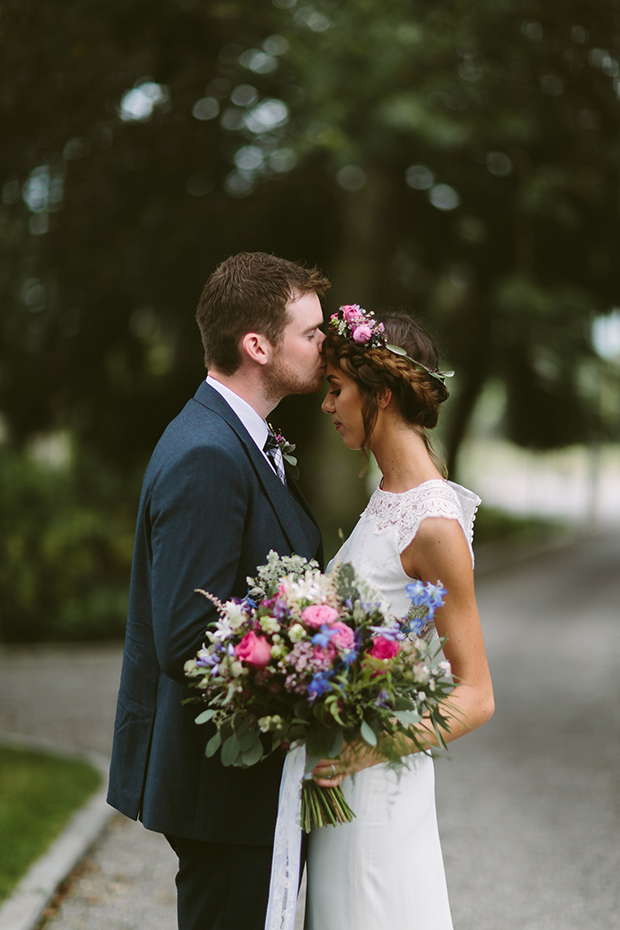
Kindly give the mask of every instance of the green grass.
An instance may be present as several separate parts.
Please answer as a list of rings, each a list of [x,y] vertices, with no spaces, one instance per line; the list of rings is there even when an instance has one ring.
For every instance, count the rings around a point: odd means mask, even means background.
[[[61,831],[77,808],[82,805],[100,784],[102,775],[87,763],[70,759],[53,757],[36,752],[0,747],[0,901],[7,897],[31,864],[44,853],[51,842]]]

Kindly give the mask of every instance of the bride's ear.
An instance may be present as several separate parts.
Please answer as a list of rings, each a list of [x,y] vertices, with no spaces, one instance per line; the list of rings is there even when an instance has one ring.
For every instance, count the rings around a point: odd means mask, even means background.
[[[376,398],[378,409],[384,409],[388,407],[392,399],[392,393],[390,389],[386,388],[382,388],[377,394]]]

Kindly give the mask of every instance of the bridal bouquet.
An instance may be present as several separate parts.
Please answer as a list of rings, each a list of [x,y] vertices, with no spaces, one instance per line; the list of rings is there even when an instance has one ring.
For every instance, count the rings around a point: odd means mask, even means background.
[[[217,730],[206,746],[207,757],[220,751],[223,766],[250,767],[280,747],[306,744],[308,773],[321,758],[337,758],[345,743],[361,739],[389,761],[402,761],[393,743],[400,733],[422,751],[429,747],[411,726],[426,716],[433,724],[440,744],[444,744],[439,727],[448,725],[440,703],[453,690],[449,663],[438,660],[441,642],[429,643],[417,636],[443,602],[444,587],[416,582],[406,586],[412,605],[406,617],[393,617],[377,592],[356,574],[350,564],[338,564],[330,575],[321,573],[316,562],[297,556],[281,557],[272,550],[255,578],[248,578],[248,596],[222,603],[207,591],[198,591],[217,605],[219,617],[207,632],[205,644],[185,666],[185,672],[197,694],[189,699],[207,706],[196,718],[196,723],[213,722]],[[350,821],[353,815],[339,788],[322,788],[306,777],[302,801],[302,826],[307,833],[311,827]]]

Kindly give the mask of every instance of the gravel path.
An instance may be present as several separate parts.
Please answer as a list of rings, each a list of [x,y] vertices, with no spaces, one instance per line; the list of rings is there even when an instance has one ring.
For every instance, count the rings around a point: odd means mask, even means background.
[[[452,745],[449,759],[437,761],[437,801],[455,930],[607,930],[620,926],[620,790],[620,533],[607,533],[479,577],[477,590],[496,690],[497,714],[487,726]],[[119,646],[11,649],[0,653],[0,728],[56,740],[63,745],[109,753],[120,658]],[[45,930],[144,930],[175,930],[174,880],[175,860],[164,839],[118,815],[70,882],[56,913],[48,919]]]

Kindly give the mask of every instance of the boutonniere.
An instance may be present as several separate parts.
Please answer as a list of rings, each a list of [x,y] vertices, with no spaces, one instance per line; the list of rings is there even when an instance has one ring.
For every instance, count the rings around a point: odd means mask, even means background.
[[[297,466],[298,459],[294,454],[297,445],[289,442],[278,429],[274,428],[268,423],[270,429],[273,434],[282,454],[284,461],[289,467],[289,471],[294,479],[299,479],[299,470]]]

